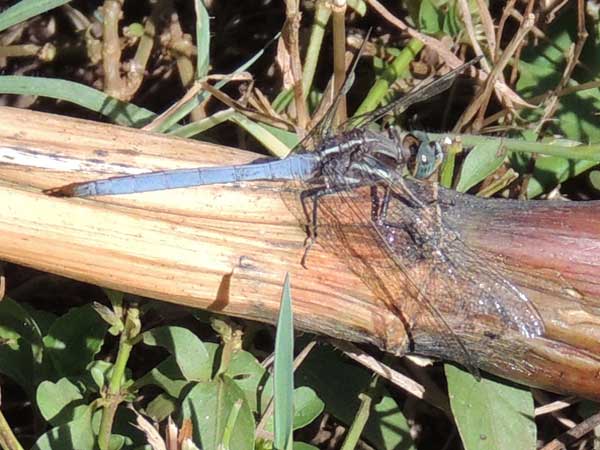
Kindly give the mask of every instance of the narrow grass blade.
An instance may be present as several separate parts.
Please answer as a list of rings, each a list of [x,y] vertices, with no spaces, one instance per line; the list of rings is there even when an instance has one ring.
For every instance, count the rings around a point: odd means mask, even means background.
[[[279,315],[277,325],[275,348],[274,373],[274,446],[277,450],[291,449],[293,425],[293,327],[292,303],[290,290],[289,275],[286,273],[282,295]]]
[[[209,16],[205,6],[203,0],[195,0],[196,22],[196,27],[197,63],[196,80],[198,80],[205,77],[208,74],[210,61],[210,56],[209,52],[210,48],[210,31]]]
[[[147,109],[123,102],[109,96],[102,92],[84,85],[70,81],[40,77],[18,76],[0,76],[0,94],[37,95],[67,101],[96,112],[108,117],[118,124],[136,127],[141,127],[157,115]]]
[[[182,105],[179,110],[175,111],[158,127],[153,131],[160,132],[164,132],[173,128],[180,120],[186,116],[197,106],[209,96],[208,92],[203,92]],[[281,34],[277,33],[272,40],[268,42],[265,46],[254,55],[246,62],[237,68],[232,74],[232,75],[240,73],[247,70],[251,66],[264,54],[266,50]],[[230,80],[226,78],[215,84],[215,88],[220,89],[226,85]]]
[[[249,119],[241,113],[235,112],[230,118],[231,121],[237,124],[253,136],[260,142],[274,155],[280,157],[286,156],[289,152],[290,148],[273,134],[268,131],[265,127]]]
[[[0,16],[0,32],[11,26],[24,21],[28,19],[70,2],[72,0],[23,0],[4,11]]]

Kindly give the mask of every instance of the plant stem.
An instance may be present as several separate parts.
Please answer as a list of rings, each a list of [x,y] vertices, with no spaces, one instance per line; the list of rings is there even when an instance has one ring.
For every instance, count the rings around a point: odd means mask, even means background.
[[[388,92],[391,85],[394,82],[407,70],[409,64],[423,47],[423,43],[415,39],[411,39],[407,45],[385,70],[382,76],[376,82],[370,90],[365,98],[355,113],[355,115],[363,114],[373,110],[379,105]]]
[[[121,387],[125,378],[125,370],[135,339],[138,335],[140,330],[139,317],[139,310],[136,305],[127,309],[126,318],[125,329],[120,337],[118,354],[113,368],[111,377],[105,399],[104,405],[98,438],[98,445],[101,450],[105,450],[109,448],[109,442],[111,434],[112,426],[117,409],[123,399]]]
[[[0,443],[3,449],[8,450],[24,450],[20,443],[17,439],[2,412],[0,410]]]
[[[488,137],[490,136],[464,135],[456,135],[445,133],[428,133],[429,137],[433,139],[442,139],[445,137],[453,138],[458,137],[462,142],[464,146],[472,146],[483,143],[487,140],[501,140],[502,145],[507,151],[512,152],[538,153],[550,156],[554,156],[576,160],[584,160],[600,162],[600,144],[583,145],[573,146],[552,144],[537,142],[529,142],[519,139]]]

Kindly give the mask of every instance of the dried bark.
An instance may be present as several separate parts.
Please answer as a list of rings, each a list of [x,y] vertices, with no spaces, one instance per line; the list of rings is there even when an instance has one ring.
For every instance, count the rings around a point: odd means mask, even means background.
[[[124,291],[255,320],[273,322],[277,314],[281,285],[286,271],[291,274],[296,324],[301,329],[353,341],[370,343],[394,353],[402,353],[409,344],[402,319],[334,255],[318,245],[311,251],[308,270],[300,266],[305,234],[281,200],[278,190],[281,186],[271,183],[249,183],[239,186],[215,186],[123,196],[76,199],[50,198],[40,190],[71,182],[140,171],[249,162],[254,156],[238,150],[112,126],[28,111],[0,107],[0,194],[3,207],[0,216],[0,255],[2,259]],[[542,338],[528,339],[516,333],[497,336],[497,318],[484,318],[476,325],[485,339],[468,345],[484,370],[533,386],[600,400],[600,202],[525,202],[480,199],[441,190],[440,204],[447,222],[473,250],[490,255],[536,304],[547,330]],[[444,346],[425,327],[411,331],[420,352],[443,356]],[[443,292],[431,300],[444,303]],[[452,314],[451,305],[444,305],[444,312]]]

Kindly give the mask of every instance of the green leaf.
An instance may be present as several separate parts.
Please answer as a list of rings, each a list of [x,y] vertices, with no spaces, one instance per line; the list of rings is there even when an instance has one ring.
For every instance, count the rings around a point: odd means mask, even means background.
[[[89,378],[85,377],[81,380],[87,385],[87,389],[94,392],[99,392],[108,384],[114,365],[112,362],[100,360],[93,360],[87,367],[88,374]],[[125,371],[129,376],[129,369]]]
[[[32,450],[48,450],[65,449],[94,450],[95,437],[92,430],[92,407],[88,406],[77,419],[64,425],[59,426],[52,429],[41,436],[32,448]]]
[[[296,146],[299,142],[298,136],[296,133],[292,132],[279,128],[273,126],[266,123],[260,123],[260,126],[264,128],[271,134],[285,145],[289,150]]]
[[[505,159],[505,155],[500,152],[501,141],[488,140],[476,145],[468,154],[462,166],[459,180],[456,187],[457,192],[465,192],[472,187],[483,180],[499,168]]]
[[[152,329],[143,333],[142,339],[145,344],[155,346],[161,346],[168,350],[175,358],[178,366],[186,380],[203,381],[210,380],[212,364],[207,351],[203,343],[198,337],[188,330],[181,327],[169,326]]]
[[[0,303],[0,337],[7,339],[21,337],[33,346],[32,350],[36,356],[36,361],[41,361],[43,349],[42,334],[37,322],[26,308],[8,297],[5,297]]]
[[[251,353],[241,350],[234,354],[225,374],[230,377],[243,392],[252,411],[257,411],[257,403],[259,388],[265,377],[265,369]]]
[[[14,25],[33,17],[70,2],[72,0],[21,0],[13,6],[7,9],[0,14],[0,32]]]
[[[57,319],[52,325],[47,335],[43,338],[46,352],[60,376],[76,375],[82,373],[101,348],[108,326],[94,310],[90,304],[70,309],[67,313]]]
[[[293,450],[318,450],[319,448],[314,446],[307,443],[301,442],[294,442],[293,445]]]
[[[57,425],[71,421],[76,416],[72,415],[75,406],[81,405],[83,397],[80,387],[75,384],[67,378],[62,378],[55,383],[48,381],[43,381],[39,386],[36,393],[36,398],[37,406],[45,420]]]
[[[146,109],[120,101],[97,90],[81,84],[69,81],[41,77],[13,76],[0,76],[0,94],[36,95],[67,101],[78,105],[108,117],[118,124],[136,127],[140,127],[146,124],[156,117],[154,113]]]
[[[254,437],[255,425],[252,413],[246,401],[243,393],[228,376],[221,376],[212,381],[204,383],[199,383],[187,394],[182,403],[182,409],[183,417],[192,421],[194,433],[194,442],[201,444],[202,450],[217,450],[223,442],[223,435],[233,408],[241,404],[231,431],[228,450],[252,450],[254,446]]]
[[[350,363],[338,351],[334,351],[329,347],[321,346],[312,350],[308,357],[298,369],[296,373],[297,384],[312,387],[320,398],[324,401],[327,411],[346,424],[351,424],[359,407],[359,394],[369,387],[373,375],[365,369]],[[362,437],[375,448],[383,450],[406,450],[415,448],[411,438],[408,425],[397,402],[384,390],[381,401],[372,412]]]
[[[599,164],[593,161],[576,161],[555,157],[545,157],[541,156],[536,159],[532,177],[529,181],[527,187],[527,198],[534,198],[543,193],[551,190],[559,184],[584,172],[590,168]]]
[[[439,12],[431,0],[422,0],[419,10],[419,15],[418,19],[419,23],[419,27],[421,31],[429,34],[433,34],[438,32],[442,30],[441,23],[441,17]]]
[[[595,190],[600,191],[600,171],[598,170],[594,170],[589,172],[588,178],[591,185]]]
[[[324,410],[324,403],[317,395],[313,389],[303,386],[294,390],[293,397],[293,410],[294,414],[293,419],[293,431],[304,427],[316,419]],[[273,433],[273,416],[271,416],[266,423],[265,430]],[[268,382],[265,386],[265,391],[272,391],[272,383]]]
[[[577,21],[576,11],[572,10],[560,17],[546,33],[548,44],[541,46],[533,44],[524,49],[519,63],[520,73],[516,91],[526,99],[555,90],[561,78],[567,61],[565,55],[569,55],[576,39]],[[581,142],[600,142],[600,124],[596,113],[600,108],[600,93],[596,87],[560,97],[557,109],[551,120],[546,122],[544,128],[548,130],[548,134],[556,134]],[[593,80],[599,64],[597,56],[600,51],[600,42],[588,39],[579,62],[592,70],[575,71],[567,84],[569,88],[581,83]],[[533,123],[539,120],[544,112],[545,108],[536,108],[535,110],[525,111],[522,116]]]
[[[443,17],[443,23],[442,28],[444,32],[453,37],[458,35],[461,31],[463,27],[462,22],[460,18],[460,13],[458,5],[458,2],[450,2],[447,13]]]
[[[22,387],[32,400],[39,379],[44,379],[46,375],[42,365],[43,351],[43,345],[41,333],[37,323],[27,309],[6,296],[0,303],[0,339],[4,342],[0,346],[0,371]]]
[[[168,417],[174,414],[178,405],[178,404],[174,398],[165,393],[157,395],[152,401],[151,400],[145,409],[145,413],[157,422],[161,422]]]
[[[465,450],[487,449],[502,450],[513,450],[517,442],[520,450],[536,449],[536,427],[534,419],[534,407],[532,395],[528,390],[484,378],[479,382],[471,375],[451,365],[446,365],[445,368],[452,411],[460,433]]]
[[[294,407],[293,398],[294,394],[293,371],[293,352],[294,344],[292,304],[289,277],[286,273],[283,289],[276,331],[275,346],[274,371],[274,449],[283,450],[289,448],[292,442],[292,437],[294,413]]]
[[[178,398],[183,388],[189,384],[189,380],[185,380],[174,356],[171,355],[163,361],[149,372],[137,380],[135,383],[136,390],[147,385],[155,385],[160,387],[169,395],[175,398]]]
[[[384,448],[391,449],[396,449],[417,450],[410,438],[411,428],[402,412],[401,408],[397,401],[387,392],[374,407],[370,415],[369,421],[363,435],[366,436],[374,436],[380,433],[381,439],[385,444]]]
[[[194,2],[196,15],[196,35],[197,57],[197,62],[196,79],[204,78],[208,73],[209,69],[210,53],[210,25],[209,16],[205,6],[203,0],[195,0]]]

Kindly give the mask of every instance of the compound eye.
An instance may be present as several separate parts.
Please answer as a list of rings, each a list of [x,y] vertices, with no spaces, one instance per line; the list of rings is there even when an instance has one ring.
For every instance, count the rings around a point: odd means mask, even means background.
[[[441,162],[443,157],[441,150],[436,142],[423,142],[419,147],[416,159],[416,164],[412,173],[415,178],[422,179],[429,178],[435,171]]]
[[[419,148],[421,145],[421,141],[411,134],[407,134],[402,141],[401,144],[402,155],[405,162],[410,173],[414,175],[414,169],[418,164],[417,157],[419,152]]]

